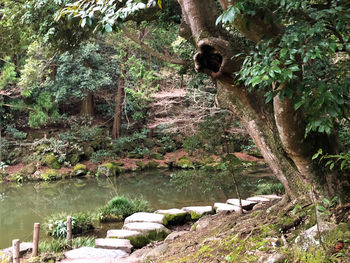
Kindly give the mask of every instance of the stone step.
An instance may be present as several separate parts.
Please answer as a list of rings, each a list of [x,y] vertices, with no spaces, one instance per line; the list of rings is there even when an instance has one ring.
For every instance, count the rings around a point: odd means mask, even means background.
[[[227,213],[234,212],[239,212],[240,210],[239,206],[237,206],[225,203],[215,203],[214,206],[214,210],[217,212],[215,213],[225,212],[229,212]],[[243,210],[244,212],[244,209]]]
[[[269,194],[271,195],[258,195],[260,196],[264,198],[265,198],[273,200],[278,200],[282,199],[282,197],[274,194]]]
[[[71,250],[64,253],[67,262],[68,261],[73,260],[77,261],[82,260],[82,262],[86,259],[94,259],[97,261],[101,261],[105,260],[105,262],[111,262],[111,260],[113,260],[123,258],[128,256],[129,254],[122,250],[115,250],[98,248],[88,247],[82,247],[80,248]]]
[[[142,234],[138,236],[132,239],[131,240],[132,245],[133,244],[135,248],[139,248],[144,246],[151,242],[152,241],[159,241],[164,240],[171,231],[164,226],[164,225],[156,223],[155,223],[136,222],[138,223],[132,223],[124,224],[123,229],[123,230],[136,231],[141,233]]]
[[[191,219],[190,214],[186,211],[181,209],[173,208],[174,209],[163,210],[159,210],[155,211],[155,213],[164,215],[166,220],[168,224],[173,225],[183,224],[189,220]]]
[[[191,219],[194,220],[198,219],[203,216],[205,215],[212,214],[213,212],[213,207],[211,206],[192,206],[188,207],[183,207],[182,210],[189,212],[191,216]]]
[[[114,239],[112,238],[126,239],[130,240],[131,245],[132,245],[136,248],[140,248],[146,245],[151,241],[148,237],[148,233],[142,233],[138,231],[137,231],[121,229],[119,230],[108,230],[107,233],[107,238],[109,238]]]
[[[139,213],[135,213],[125,219],[124,224],[134,223],[143,222],[152,223],[156,223],[166,225],[167,223],[167,222],[164,215],[160,214],[143,212],[137,212]]]
[[[269,199],[261,196],[254,196],[250,197],[245,200],[250,201],[261,203],[259,202],[265,203],[273,201],[271,200],[273,199]]]
[[[120,229],[116,230],[112,229],[107,231],[107,236],[105,237],[110,238],[127,239],[134,237],[135,237],[141,234],[141,233],[137,231],[133,231]]]
[[[253,201],[241,200],[242,204],[242,208],[246,210],[251,210],[258,202]],[[229,199],[225,202],[228,204],[234,205],[239,207],[239,199]]]
[[[131,253],[133,247],[128,239],[117,239],[113,238],[113,239],[108,238],[102,239],[104,238],[100,238],[95,240],[95,247],[98,248],[108,249],[121,250],[126,252],[127,253]]]

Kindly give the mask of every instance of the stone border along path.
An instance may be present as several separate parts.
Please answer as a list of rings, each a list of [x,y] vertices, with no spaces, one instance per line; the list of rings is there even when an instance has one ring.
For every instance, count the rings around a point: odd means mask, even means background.
[[[205,215],[217,213],[229,213],[239,211],[239,199],[229,199],[224,203],[215,203],[214,206],[192,206],[179,209],[158,210],[153,213],[139,212],[132,215],[126,218],[122,229],[114,230],[108,230],[106,238],[100,238],[95,241],[95,248],[85,247],[68,251],[64,253],[66,258],[60,262],[88,263],[109,262],[131,263],[143,260],[145,255],[136,252],[131,253],[134,248],[141,248],[153,241],[162,241],[172,232],[165,226],[183,224],[190,220],[196,220]],[[243,210],[251,210],[257,203],[266,203],[283,198],[276,195],[260,195],[247,198],[247,200],[241,200]],[[177,234],[174,232],[174,236]]]

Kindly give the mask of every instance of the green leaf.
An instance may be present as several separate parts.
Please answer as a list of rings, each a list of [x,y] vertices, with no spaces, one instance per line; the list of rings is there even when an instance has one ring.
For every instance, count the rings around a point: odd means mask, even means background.
[[[113,30],[111,25],[110,24],[106,24],[104,27],[105,31],[108,33],[112,32]]]
[[[330,206],[331,204],[330,200],[326,198],[325,197],[322,201],[326,206]]]
[[[326,211],[326,208],[320,205],[319,205],[315,207],[317,208],[317,210],[322,212]]]
[[[297,110],[305,103],[302,101],[300,101],[296,103],[295,104],[294,106],[295,110]]]

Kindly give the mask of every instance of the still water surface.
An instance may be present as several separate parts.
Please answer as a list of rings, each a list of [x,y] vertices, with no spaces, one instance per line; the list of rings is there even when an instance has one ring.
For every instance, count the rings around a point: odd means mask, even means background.
[[[95,211],[114,196],[123,194],[133,197],[141,197],[148,201],[153,209],[179,208],[192,205],[211,205],[215,202],[224,202],[228,198],[237,197],[230,177],[220,176],[215,172],[206,172],[190,171],[166,172],[154,171],[128,174],[112,179],[104,179],[88,178],[63,180],[54,182],[27,183],[22,185],[0,183],[0,249],[11,246],[12,239],[18,238],[22,241],[30,241],[32,237],[32,231],[34,222],[44,223],[46,217],[57,212],[80,212]],[[237,178],[241,187],[242,197],[246,198],[254,192],[259,182],[277,181],[271,177],[248,176],[237,173]]]

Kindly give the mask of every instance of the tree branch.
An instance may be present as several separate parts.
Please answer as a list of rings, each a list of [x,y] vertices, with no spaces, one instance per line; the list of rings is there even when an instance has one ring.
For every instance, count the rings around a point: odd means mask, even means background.
[[[154,50],[149,46],[140,40],[137,36],[133,34],[125,27],[123,27],[123,31],[126,36],[137,44],[145,51],[151,55],[159,59],[168,63],[179,65],[188,66],[192,65],[190,61],[186,61],[179,58],[176,58],[165,55]]]

